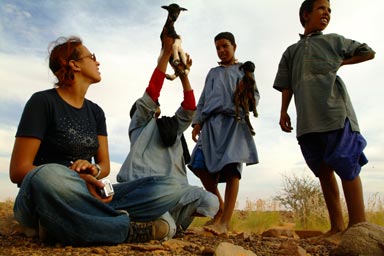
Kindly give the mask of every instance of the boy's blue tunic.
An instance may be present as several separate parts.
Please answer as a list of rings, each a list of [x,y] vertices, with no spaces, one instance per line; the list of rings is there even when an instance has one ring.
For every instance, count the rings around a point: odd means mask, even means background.
[[[243,76],[243,72],[239,70],[241,62],[227,67],[219,66],[211,69],[206,77],[205,86],[198,102],[193,124],[200,123],[202,127],[198,141],[192,153],[191,164],[194,160],[196,148],[201,147],[205,158],[205,163],[210,173],[217,173],[226,165],[230,163],[237,163],[255,164],[259,162],[255,143],[246,123],[243,117],[239,122],[235,117],[234,93],[236,86]],[[255,94],[257,104],[260,97],[257,88]],[[241,175],[241,164],[240,164],[238,170]]]

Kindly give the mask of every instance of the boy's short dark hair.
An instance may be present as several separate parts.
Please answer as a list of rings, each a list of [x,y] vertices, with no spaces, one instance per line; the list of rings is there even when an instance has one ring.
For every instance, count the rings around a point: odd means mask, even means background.
[[[230,32],[223,32],[219,33],[219,34],[215,36],[214,40],[215,42],[221,39],[226,39],[230,41],[232,45],[233,45],[237,44],[235,43],[235,39],[234,35]]]
[[[301,23],[304,28],[305,26],[305,21],[303,17],[304,12],[310,13],[312,11],[314,3],[318,0],[305,0],[302,4],[300,8],[299,14],[300,20]],[[327,1],[330,2],[330,0]]]

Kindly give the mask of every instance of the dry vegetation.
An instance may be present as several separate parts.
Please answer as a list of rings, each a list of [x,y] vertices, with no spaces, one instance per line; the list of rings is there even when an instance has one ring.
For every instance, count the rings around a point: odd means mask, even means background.
[[[13,201],[9,200],[8,200],[4,202],[0,202],[0,235],[8,236],[16,233],[21,230],[20,229],[18,222],[14,219],[13,214]]]
[[[259,234],[271,227],[281,225],[285,223],[295,223],[295,229],[319,230],[324,231],[329,229],[328,215],[319,184],[313,179],[307,176],[302,177],[292,176],[283,176],[283,188],[273,199],[269,200],[259,199],[255,201],[247,200],[244,210],[235,211],[231,225],[231,229],[238,232],[250,232]],[[20,227],[13,217],[13,200],[8,200],[4,202],[0,202],[0,234],[7,235],[20,231]],[[368,198],[366,208],[367,220],[372,223],[382,226],[384,226],[384,199],[377,193]],[[192,225],[195,227],[201,227],[207,220],[203,218],[196,218]],[[345,219],[347,219],[347,211],[343,201]]]
[[[277,196],[270,200],[265,200],[247,201],[244,210],[235,211],[231,225],[231,231],[237,234],[243,232],[251,234],[251,239],[232,237],[228,239],[233,243],[253,251],[258,255],[274,255],[281,241],[277,240],[262,240],[260,234],[272,227],[281,226],[289,224],[296,230],[312,230],[327,231],[329,227],[328,215],[317,183],[305,178],[300,178],[295,177],[284,177],[284,187]],[[8,251],[8,255],[25,255],[25,250],[31,250],[39,255],[45,255],[44,250],[48,250],[46,255],[63,255],[63,250],[69,250],[67,255],[89,255],[90,249],[92,254],[116,255],[110,252],[115,249],[118,255],[153,255],[152,253],[136,254],[135,248],[126,244],[109,247],[100,247],[84,249],[84,254],[80,254],[80,249],[70,248],[50,248],[42,247],[37,240],[21,235],[25,231],[13,217],[13,200],[8,200],[0,203],[0,256],[3,247]],[[378,193],[368,198],[366,206],[367,221],[384,227],[384,200]],[[195,235],[191,234],[181,239],[196,244],[216,246],[221,241],[227,241],[219,237]],[[299,240],[300,245],[308,251],[318,251],[310,255],[326,255],[335,245],[311,245],[305,240]],[[191,225],[191,229],[203,226],[207,219],[197,217]],[[186,254],[184,250],[182,255],[202,255],[191,252]],[[165,255],[175,255],[173,254],[161,254]],[[344,215],[347,216],[346,209]],[[126,253],[121,254],[122,250]]]

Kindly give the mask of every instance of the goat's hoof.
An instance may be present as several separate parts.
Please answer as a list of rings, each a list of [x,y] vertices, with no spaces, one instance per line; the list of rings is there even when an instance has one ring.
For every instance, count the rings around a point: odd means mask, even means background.
[[[176,78],[176,77],[177,76],[173,75],[166,74],[166,79],[172,81]]]
[[[174,59],[172,62],[172,63],[174,66],[178,66],[180,64],[180,60],[178,59]]]
[[[251,130],[250,131],[253,137],[254,136],[255,136],[256,133],[253,129]]]

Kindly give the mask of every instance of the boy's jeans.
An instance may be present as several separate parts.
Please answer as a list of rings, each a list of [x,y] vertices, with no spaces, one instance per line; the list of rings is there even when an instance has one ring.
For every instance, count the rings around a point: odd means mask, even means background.
[[[93,197],[88,191],[84,180],[79,177],[78,173],[62,165],[56,164],[48,164],[37,167],[28,173],[24,179],[14,205],[14,216],[23,226],[37,229],[39,221],[47,230],[49,236],[64,244],[79,245],[87,245],[99,243],[117,244],[123,242],[127,239],[130,221],[145,221],[157,219],[166,212],[175,207],[180,198],[180,192],[181,186],[172,177],[148,177],[131,182],[114,184],[115,194],[111,203],[106,204]],[[118,211],[116,210],[124,210],[128,212],[129,216]]]

